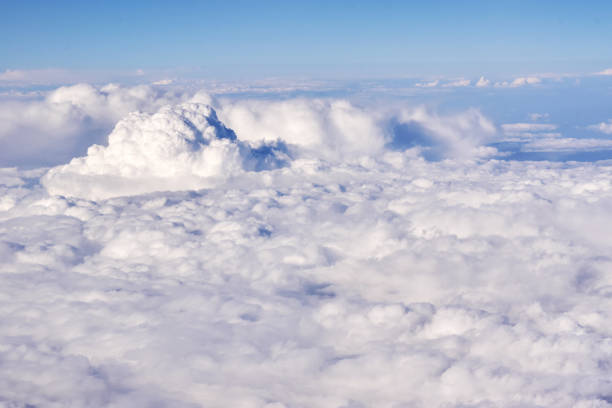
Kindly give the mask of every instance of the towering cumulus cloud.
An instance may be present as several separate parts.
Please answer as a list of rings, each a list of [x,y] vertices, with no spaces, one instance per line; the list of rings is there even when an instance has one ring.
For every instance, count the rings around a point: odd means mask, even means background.
[[[86,156],[73,159],[69,164],[51,169],[42,181],[51,194],[87,197],[93,199],[124,195],[132,195],[151,191],[196,189],[212,185],[217,180],[224,179],[246,169],[259,169],[266,165],[274,167],[281,164],[282,158],[276,158],[277,151],[272,147],[253,149],[237,140],[236,134],[219,121],[214,110],[208,104],[186,103],[179,105],[165,107],[155,114],[132,113],[118,123],[109,137],[108,146],[94,145],[90,147]]]
[[[220,113],[226,123],[239,134],[240,138],[254,142],[281,140],[295,147],[303,154],[331,160],[339,160],[364,155],[378,155],[383,149],[386,139],[380,119],[375,113],[355,106],[345,100],[300,99],[281,101],[263,101],[255,100],[234,102],[222,106]]]

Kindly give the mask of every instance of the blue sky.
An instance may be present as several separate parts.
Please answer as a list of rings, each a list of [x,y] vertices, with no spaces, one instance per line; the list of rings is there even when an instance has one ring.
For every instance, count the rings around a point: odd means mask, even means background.
[[[592,1],[580,4],[573,1],[438,1],[418,2],[396,1],[305,1],[182,1],[174,3],[164,1],[96,2],[72,1],[8,1],[4,0],[0,19],[0,69],[45,69],[49,68],[99,70],[159,69],[197,72],[210,76],[257,75],[377,76],[476,75],[500,76],[521,75],[537,72],[593,72],[612,66],[612,4],[606,1]]]

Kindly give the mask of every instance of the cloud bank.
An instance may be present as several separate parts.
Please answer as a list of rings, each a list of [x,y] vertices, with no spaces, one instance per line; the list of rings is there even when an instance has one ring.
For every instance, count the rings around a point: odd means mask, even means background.
[[[12,406],[328,407],[419,407],[552,406],[607,407],[612,399],[611,329],[612,269],[609,233],[612,222],[612,168],[609,162],[567,163],[499,161],[489,143],[512,136],[533,149],[550,149],[550,140],[591,149],[590,141],[558,138],[555,124],[514,122],[497,127],[477,109],[444,114],[424,106],[365,106],[335,98],[233,99],[164,91],[154,87],[129,88],[64,87],[30,103],[36,112],[52,112],[60,130],[74,114],[75,131],[58,134],[59,140],[76,139],[87,123],[109,123],[120,117],[102,144],[90,146],[87,154],[50,169],[0,168],[0,404]]]
[[[7,406],[113,406],[245,407],[550,406],[607,407],[612,396],[610,342],[612,269],[609,227],[612,223],[612,169],[610,165],[455,161],[428,162],[408,151],[387,151],[369,165],[296,159],[291,166],[263,172],[248,172],[205,190],[157,193],[95,201],[50,195],[38,183],[41,171],[0,170],[0,345],[0,394]],[[188,140],[192,127],[175,119],[207,111],[192,121],[205,139],[231,153],[233,138],[222,136],[207,107],[189,105],[165,109],[151,116],[132,115],[112,135],[132,140],[127,126],[135,122],[144,136],[161,123],[172,123]],[[186,158],[201,154],[185,147]],[[148,159],[134,153],[133,163]]]

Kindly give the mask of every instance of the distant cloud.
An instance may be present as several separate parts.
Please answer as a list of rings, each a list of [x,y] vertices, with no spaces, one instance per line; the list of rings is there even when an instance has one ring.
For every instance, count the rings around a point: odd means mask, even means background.
[[[553,124],[547,124],[525,123],[513,123],[509,124],[503,124],[501,125],[504,132],[520,132],[527,131],[531,132],[540,131],[550,131],[554,130],[558,127]]]
[[[4,72],[0,73],[0,81],[20,81],[25,79],[26,75],[24,71],[18,70],[5,70]]]
[[[174,79],[161,79],[163,80],[159,80],[152,83],[154,85],[169,85],[173,83],[174,81]]]
[[[608,76],[612,76],[612,68],[608,68],[596,73],[596,75]]]
[[[435,80],[430,82],[424,82],[418,83],[414,86],[420,87],[427,88],[435,87],[438,86],[440,81],[439,80]]]
[[[49,68],[45,69],[10,69],[0,72],[0,85],[21,86],[36,86],[43,85],[47,86],[72,85],[79,83],[101,83],[118,81],[123,83],[127,80],[142,82],[147,78],[144,71],[140,70],[136,71],[108,70],[74,70],[64,69]],[[158,77],[164,74],[157,74]]]
[[[588,126],[589,129],[601,132],[607,134],[612,134],[612,119],[611,119],[607,121],[609,122],[601,122],[601,123]]]
[[[557,132],[553,132],[557,129],[557,125],[553,124],[533,123],[511,123],[507,124],[502,124],[501,127],[505,138],[504,141],[509,142],[529,142],[533,140],[545,138],[550,139],[560,138],[562,135]]]
[[[512,88],[521,87],[527,85],[532,85],[541,83],[541,79],[537,77],[520,77],[515,79],[511,82],[503,81],[505,82],[498,82],[494,85],[497,87],[508,88]]]
[[[485,87],[489,86],[490,82],[489,80],[485,79],[484,75],[483,77],[482,75],[476,83],[475,86],[478,87]]]
[[[465,87],[470,85],[471,83],[471,81],[466,79],[460,79],[455,81],[444,84],[443,87]]]
[[[549,115],[548,113],[530,113],[528,116],[530,120],[535,121],[546,119],[550,116]]]
[[[77,75],[74,73],[70,74],[68,70],[54,69],[24,70],[6,70],[0,74],[0,82],[6,82],[12,84],[37,84],[56,83],[59,81],[64,81],[69,80],[72,75],[72,78],[81,76],[83,74]]]
[[[538,138],[530,141],[522,146],[522,151],[533,152],[541,151],[550,152],[563,152],[592,151],[607,150],[612,149],[612,140],[598,139],[557,138]]]
[[[418,108],[405,110],[398,116],[398,121],[401,125],[396,132],[396,138],[416,139],[425,149],[425,155],[435,159],[447,158],[466,159],[491,155],[497,153],[495,149],[484,147],[487,142],[491,140],[496,132],[495,125],[477,109],[471,109],[451,115],[440,115],[423,107]]]

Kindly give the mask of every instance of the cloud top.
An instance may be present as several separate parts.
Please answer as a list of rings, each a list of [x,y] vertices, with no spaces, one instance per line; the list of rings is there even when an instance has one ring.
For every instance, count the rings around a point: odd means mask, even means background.
[[[265,160],[271,165],[280,163],[266,156],[273,156],[277,153],[273,148],[257,151],[239,142],[234,132],[219,121],[214,110],[208,105],[196,103],[185,103],[180,105],[164,107],[154,114],[132,113],[118,123],[108,138],[108,146],[94,145],[89,148],[86,156],[73,159],[69,164],[52,168],[43,179],[43,183],[51,194],[80,196],[95,199],[106,198],[121,195],[130,195],[160,190],[172,190],[195,189],[210,185],[216,179],[224,179],[245,169],[258,169],[257,160]]]

